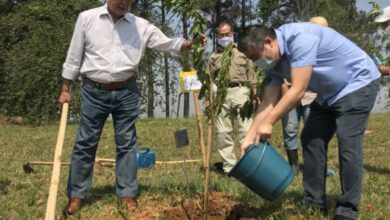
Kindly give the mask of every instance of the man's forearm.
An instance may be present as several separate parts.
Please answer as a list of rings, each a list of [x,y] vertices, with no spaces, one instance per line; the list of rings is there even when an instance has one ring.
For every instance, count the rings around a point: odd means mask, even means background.
[[[266,119],[269,123],[273,125],[274,124],[284,115],[293,109],[299,101],[303,98],[305,91],[298,90],[293,88],[290,88],[286,93],[280,100],[270,113]]]
[[[311,66],[306,66],[302,67],[298,67],[292,68],[291,73],[291,86],[282,97],[273,110],[266,119],[266,123],[273,125],[284,115],[296,106],[297,102],[302,99],[305,93],[311,78],[313,67]]]
[[[247,136],[250,136],[255,137],[256,135],[257,130],[262,121],[266,120],[265,119],[273,108],[273,106],[272,105],[268,105],[262,102],[257,110],[257,111],[251,126],[248,132]]]
[[[271,88],[266,88],[264,91],[264,98],[258,107],[257,111],[252,124],[251,130],[255,130],[252,132],[257,132],[257,130],[258,126],[268,118],[270,113],[274,108],[280,96],[280,87],[273,87]]]
[[[62,91],[66,92],[70,92],[71,88],[72,80],[67,79],[63,78],[63,82],[61,90],[62,93]]]

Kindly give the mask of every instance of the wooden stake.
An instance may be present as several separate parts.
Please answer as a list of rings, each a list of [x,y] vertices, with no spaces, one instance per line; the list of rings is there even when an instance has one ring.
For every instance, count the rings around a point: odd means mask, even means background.
[[[45,216],[45,220],[54,220],[55,218],[55,213],[57,194],[59,182],[61,163],[61,158],[63,146],[65,135],[67,119],[68,111],[68,107],[69,107],[68,103],[64,103],[62,107],[62,111],[60,124],[55,151],[54,158],[53,170],[52,175],[48,199],[46,212]]]
[[[214,99],[213,95],[214,96],[212,88],[212,84],[210,82],[209,95],[210,112],[209,114],[210,116],[208,120],[208,138],[207,145],[206,160],[205,173],[204,194],[203,214],[202,217],[203,220],[207,220],[208,218],[208,200],[209,194],[210,174],[210,159],[212,150],[214,135],[214,113],[213,109]]]
[[[182,160],[166,161],[156,161],[155,164],[176,164],[185,163],[200,162],[203,160],[201,159],[194,159],[190,160]],[[98,162],[102,162],[105,163],[103,162],[111,163],[115,164],[115,159],[109,159],[101,158],[97,158],[95,162],[100,163]]]
[[[30,165],[53,165],[54,163],[55,162],[47,161],[30,161],[25,164]],[[70,163],[68,162],[61,162],[61,165],[70,165]]]
[[[201,159],[198,159],[194,160],[187,160],[171,161],[156,161],[156,164],[175,164],[186,163],[199,162],[203,161]]]
[[[165,161],[157,161],[154,163],[159,164],[175,164],[186,163],[203,162],[203,160],[201,159],[192,159],[190,160],[183,160]],[[25,164],[32,165],[53,165],[54,163],[55,162],[45,161],[30,161]],[[115,162],[115,159],[97,158],[95,161],[95,163],[112,163],[114,166]],[[61,165],[70,165],[70,163],[68,162],[61,162]]]
[[[195,111],[197,123],[198,131],[199,146],[201,151],[203,163],[203,168],[205,168],[206,164],[206,152],[205,145],[203,128],[201,114],[199,103],[199,99],[198,94],[197,92],[193,92],[193,96],[195,105]]]

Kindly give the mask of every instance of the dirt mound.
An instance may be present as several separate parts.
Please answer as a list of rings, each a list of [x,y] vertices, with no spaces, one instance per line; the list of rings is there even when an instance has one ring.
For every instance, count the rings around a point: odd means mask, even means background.
[[[163,217],[164,219],[175,220],[192,219],[197,220],[202,219],[203,209],[203,195],[199,194],[195,198],[191,199],[186,199],[179,201],[172,207],[167,208],[159,207],[154,208],[150,207],[143,208],[142,211],[138,210],[131,215],[130,219],[154,219],[159,216]],[[249,207],[240,205],[238,202],[234,202],[233,195],[229,193],[223,192],[214,192],[209,196],[208,207],[208,219],[213,220],[238,219],[258,219],[255,217],[259,215],[259,210]]]
[[[203,208],[203,194],[198,194],[195,198],[187,199],[189,198],[179,199],[170,207],[167,206],[167,201],[163,201],[163,197],[144,197],[139,200],[139,207],[133,213],[125,213],[118,215],[118,213],[112,212],[113,208],[111,205],[103,206],[102,208],[105,214],[98,217],[94,217],[94,219],[101,220],[123,219],[134,220],[153,220],[157,219],[176,220],[202,220]],[[253,220],[258,219],[261,213],[259,208],[249,206],[241,204],[237,201],[234,201],[234,197],[231,193],[221,192],[212,192],[209,197],[208,206],[208,220],[238,220],[236,219],[244,220]],[[82,212],[78,215],[72,216],[67,216],[66,220],[87,219],[91,219]],[[63,219],[59,215],[57,219]],[[44,220],[42,218],[38,220]]]

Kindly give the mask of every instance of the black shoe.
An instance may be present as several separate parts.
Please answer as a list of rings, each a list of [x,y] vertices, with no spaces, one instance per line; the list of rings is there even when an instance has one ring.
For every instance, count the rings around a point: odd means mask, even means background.
[[[297,174],[299,173],[300,169],[299,170],[298,155],[298,150],[296,149],[292,150],[286,150],[287,155],[289,164],[292,168],[294,173]]]
[[[349,217],[337,214],[334,216],[334,220],[355,220],[353,218],[349,218]]]
[[[216,162],[215,164],[214,162],[212,169],[213,171],[222,175],[227,176],[228,174],[228,173],[224,171],[223,166],[223,162]]]

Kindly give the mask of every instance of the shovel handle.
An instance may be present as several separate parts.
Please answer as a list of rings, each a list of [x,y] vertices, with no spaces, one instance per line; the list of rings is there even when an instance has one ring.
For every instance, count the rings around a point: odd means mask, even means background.
[[[69,105],[68,103],[64,103],[62,107],[62,111],[61,118],[57,140],[54,157],[53,164],[53,168],[50,186],[48,199],[46,212],[45,216],[45,220],[54,220],[55,218],[55,211],[57,194],[59,182],[61,163],[61,158],[63,146],[65,135],[67,119]]]

